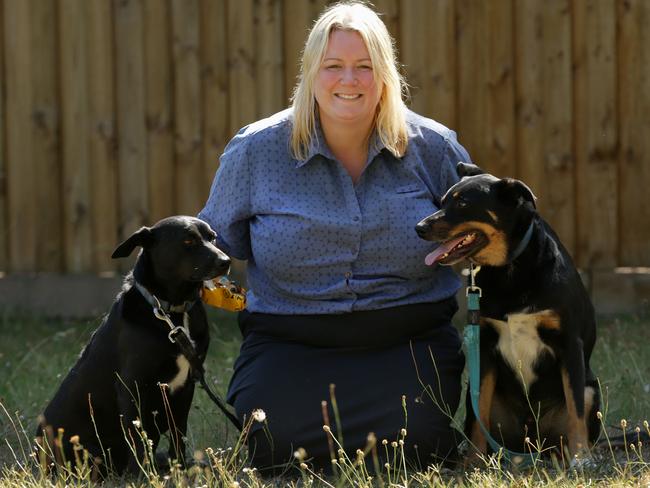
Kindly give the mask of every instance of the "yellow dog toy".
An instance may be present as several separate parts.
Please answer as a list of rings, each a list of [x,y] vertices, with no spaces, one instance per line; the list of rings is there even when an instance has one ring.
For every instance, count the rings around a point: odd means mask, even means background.
[[[219,279],[206,281],[205,280],[201,295],[202,301],[208,305],[230,311],[242,311],[246,306],[246,290],[224,276],[221,276]]]

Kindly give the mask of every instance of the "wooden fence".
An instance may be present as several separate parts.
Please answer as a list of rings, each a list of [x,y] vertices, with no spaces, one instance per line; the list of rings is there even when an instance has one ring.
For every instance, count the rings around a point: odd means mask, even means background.
[[[116,268],[109,256],[117,241],[138,227],[174,213],[195,214],[203,205],[224,144],[241,126],[286,107],[297,74],[299,54],[309,25],[327,2],[319,0],[0,0],[0,271],[107,272]],[[453,127],[478,164],[497,174],[524,178],[538,196],[540,207],[582,267],[650,266],[650,208],[645,193],[650,187],[650,7],[648,0],[377,0],[376,5],[396,39],[400,60],[411,86],[413,109]]]

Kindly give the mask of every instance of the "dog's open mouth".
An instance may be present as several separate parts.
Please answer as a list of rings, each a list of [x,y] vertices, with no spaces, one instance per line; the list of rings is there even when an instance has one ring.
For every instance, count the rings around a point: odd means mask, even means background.
[[[425,257],[425,264],[429,266],[436,264],[447,265],[451,265],[471,256],[477,252],[487,244],[487,239],[483,233],[476,230],[472,230],[442,242],[436,249]]]

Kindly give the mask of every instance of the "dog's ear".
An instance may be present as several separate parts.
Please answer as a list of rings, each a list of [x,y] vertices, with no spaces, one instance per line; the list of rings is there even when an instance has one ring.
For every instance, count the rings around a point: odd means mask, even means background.
[[[466,163],[459,161],[457,164],[456,168],[458,176],[462,178],[466,176],[473,176],[486,173],[482,169],[475,165]]]
[[[151,229],[147,227],[142,227],[123,242],[116,248],[112,254],[112,259],[128,257],[138,245],[145,248],[150,244],[152,237]]]
[[[537,198],[529,187],[524,183],[522,181],[511,178],[505,178],[500,180],[496,183],[497,193],[500,198],[505,201],[514,206],[519,206],[524,204],[527,202],[531,204],[533,209],[536,209],[536,202]]]

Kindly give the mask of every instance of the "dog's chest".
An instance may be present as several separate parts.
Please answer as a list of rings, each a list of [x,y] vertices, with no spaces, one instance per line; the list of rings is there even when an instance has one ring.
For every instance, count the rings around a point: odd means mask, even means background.
[[[492,325],[499,334],[499,338],[496,347],[504,360],[508,364],[525,387],[528,388],[537,379],[534,368],[540,357],[545,351],[553,355],[552,349],[541,340],[538,331],[539,327],[555,326],[556,317],[553,312],[547,310],[536,313],[515,313],[507,316],[507,321],[503,321],[486,318],[485,320]]]
[[[185,385],[188,380],[191,366],[187,358],[182,354],[178,354],[175,361],[177,369],[176,373],[170,379],[165,381],[168,386],[170,394],[173,394]],[[196,346],[190,335],[189,320],[189,315],[186,313],[183,314],[183,326],[193,346]]]

